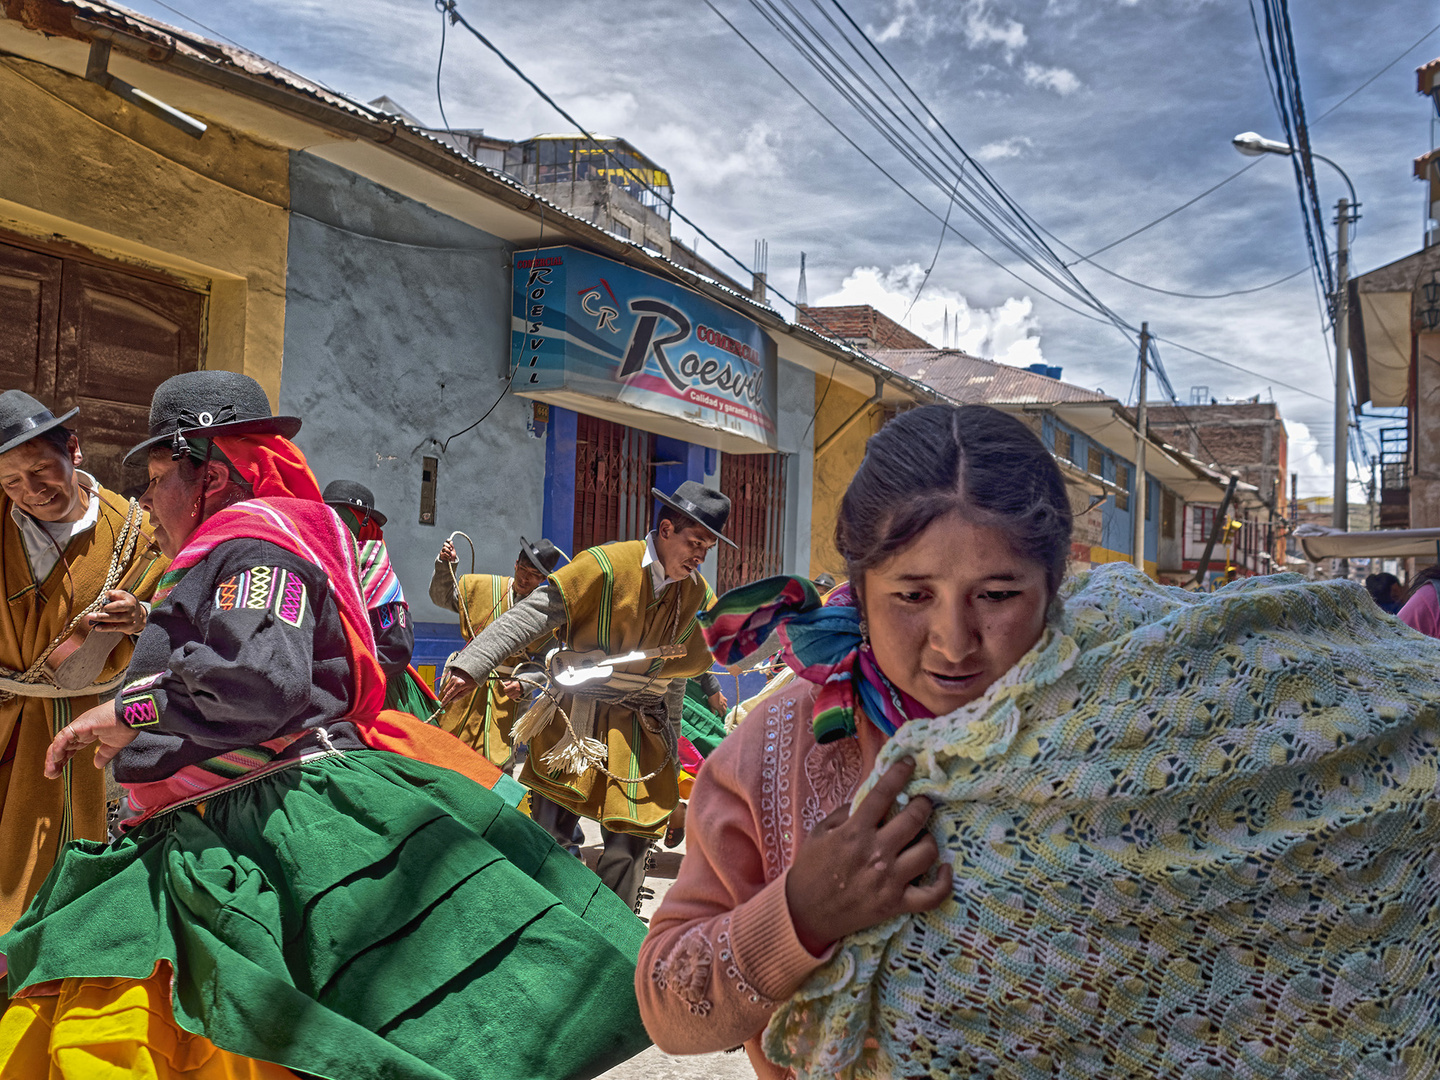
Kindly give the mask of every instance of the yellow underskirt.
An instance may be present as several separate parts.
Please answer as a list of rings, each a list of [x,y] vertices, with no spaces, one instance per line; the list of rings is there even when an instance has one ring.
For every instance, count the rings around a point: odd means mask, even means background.
[[[203,1037],[183,1030],[175,1023],[171,1006],[169,966],[162,962],[152,976],[144,981],[116,978],[64,979],[59,995],[13,999],[0,1020],[0,1076],[7,1080],[230,1080],[295,1080],[295,1074],[282,1066],[240,1056],[221,1049]]]

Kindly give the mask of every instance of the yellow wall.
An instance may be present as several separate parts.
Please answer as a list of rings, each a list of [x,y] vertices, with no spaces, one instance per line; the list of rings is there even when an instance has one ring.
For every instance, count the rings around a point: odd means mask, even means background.
[[[880,428],[885,415],[879,405],[872,407],[849,427],[841,437],[816,456],[813,469],[812,492],[810,573],[812,577],[826,571],[841,580],[846,576],[845,566],[834,545],[834,530],[842,496],[863,459],[866,440]],[[818,375],[815,380],[817,407],[813,436],[816,449],[868,400],[868,396]]]
[[[252,374],[277,403],[283,350],[289,190],[289,154],[213,124],[199,141],[133,107],[98,86],[58,70],[11,56],[0,58],[0,129],[4,134],[0,163],[0,228],[41,238],[56,237],[80,244],[106,256],[164,271],[209,293],[204,366]]]

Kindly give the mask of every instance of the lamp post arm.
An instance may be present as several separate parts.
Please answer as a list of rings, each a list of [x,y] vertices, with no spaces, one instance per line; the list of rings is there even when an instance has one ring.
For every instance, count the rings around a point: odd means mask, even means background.
[[[1353,184],[1348,176],[1340,166],[1330,158],[1312,151],[1310,157],[1323,161],[1337,171],[1345,182],[1350,193],[1351,214],[1355,213],[1358,202]]]

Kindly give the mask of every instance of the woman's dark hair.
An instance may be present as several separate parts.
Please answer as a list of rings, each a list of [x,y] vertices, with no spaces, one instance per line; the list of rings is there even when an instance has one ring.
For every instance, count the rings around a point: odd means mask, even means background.
[[[1399,579],[1393,574],[1386,572],[1381,572],[1367,577],[1365,581],[1365,587],[1377,604],[1388,604],[1392,602],[1392,589],[1399,584]]]
[[[956,510],[973,522],[998,529],[1008,536],[1015,553],[1043,565],[1050,596],[1058,590],[1068,562],[1073,518],[1065,483],[1053,458],[1037,436],[1017,418],[987,406],[928,405],[900,414],[869,440],[863,462],[843,497],[834,538],[852,582],[863,582],[863,572],[886,561],[941,516]]]

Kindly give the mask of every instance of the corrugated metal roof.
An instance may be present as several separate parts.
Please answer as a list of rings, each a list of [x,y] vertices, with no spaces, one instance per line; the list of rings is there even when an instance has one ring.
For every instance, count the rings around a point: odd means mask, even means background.
[[[954,400],[967,404],[1011,405],[1110,401],[1109,395],[1092,391],[1022,369],[972,356],[956,350],[928,349],[924,350],[876,350],[875,357],[911,378],[929,385]]]

